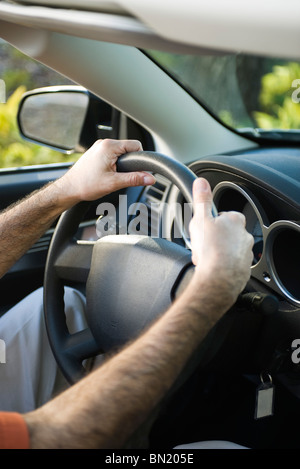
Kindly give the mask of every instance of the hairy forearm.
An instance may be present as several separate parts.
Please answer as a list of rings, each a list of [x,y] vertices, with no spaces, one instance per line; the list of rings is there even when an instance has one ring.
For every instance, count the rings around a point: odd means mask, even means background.
[[[121,448],[127,440],[159,402],[174,382],[199,343],[223,313],[231,306],[232,298],[216,295],[213,284],[193,279],[183,294],[155,324],[137,340],[128,346],[119,354],[112,358],[99,369],[58,397],[38,410],[25,416],[31,436],[31,444],[33,448]]]
[[[60,181],[56,181],[33,193],[21,201],[9,207],[0,214],[0,277],[2,277],[9,269],[42,235],[62,212],[71,206],[75,201],[70,197],[65,196]]]

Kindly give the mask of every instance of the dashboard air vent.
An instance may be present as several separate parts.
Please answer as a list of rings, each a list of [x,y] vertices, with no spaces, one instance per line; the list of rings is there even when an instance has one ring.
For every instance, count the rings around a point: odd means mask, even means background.
[[[161,216],[163,208],[163,204],[165,200],[171,184],[167,179],[160,175],[155,174],[156,182],[151,186],[146,187],[139,202],[136,206],[136,212],[129,224],[128,230],[129,234],[138,234],[156,237],[160,237],[160,226]]]

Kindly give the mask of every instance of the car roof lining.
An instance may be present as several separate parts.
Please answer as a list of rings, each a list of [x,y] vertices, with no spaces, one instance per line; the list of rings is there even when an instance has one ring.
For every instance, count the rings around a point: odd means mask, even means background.
[[[16,4],[33,5],[42,5],[50,7],[66,8],[75,8],[79,10],[94,11],[99,11],[103,13],[116,13],[125,15],[130,16],[126,10],[116,2],[113,2],[105,0],[84,0],[84,5],[82,0],[19,0],[12,2]]]
[[[14,23],[98,40],[131,45],[141,48],[152,48],[160,50],[190,53],[205,51],[241,52],[247,54],[278,57],[291,59],[300,57],[299,45],[300,33],[299,27],[300,7],[300,0],[289,0],[289,9],[284,1],[267,1],[255,0],[243,3],[243,8],[238,8],[236,0],[211,0],[207,2],[197,2],[193,0],[185,0],[185,2],[174,2],[174,0],[98,0],[88,0],[84,3],[77,0],[32,0],[10,1],[0,0],[0,19]]]
[[[133,46],[142,49],[152,49],[185,54],[219,54],[219,51],[192,45],[184,44],[169,40],[160,36],[145,24],[135,18],[121,14],[116,14],[104,12],[95,12],[79,10],[73,10],[61,8],[49,8],[42,6],[27,6],[12,4],[4,1],[0,1],[0,16],[1,20],[16,24],[49,31],[72,35],[89,39]],[[224,50],[220,52],[224,55]]]

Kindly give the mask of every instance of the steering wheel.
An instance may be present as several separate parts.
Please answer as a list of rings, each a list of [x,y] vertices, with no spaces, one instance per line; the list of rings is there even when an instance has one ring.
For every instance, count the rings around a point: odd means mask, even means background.
[[[84,360],[102,353],[108,352],[134,338],[150,323],[167,309],[176,295],[177,290],[184,286],[192,272],[191,254],[189,250],[172,242],[160,238],[154,239],[147,236],[129,235],[118,235],[106,236],[95,242],[78,241],[74,237],[80,223],[91,202],[82,202],[61,215],[50,245],[45,269],[44,288],[44,306],[46,326],[51,347],[58,364],[69,383],[73,384],[87,374],[83,364]],[[166,177],[178,187],[187,202],[192,203],[192,185],[196,176],[192,171],[182,164],[160,153],[144,151],[129,153],[120,157],[117,166],[117,171],[128,172],[141,170],[160,174]],[[86,283],[86,312],[87,328],[76,333],[70,333],[67,327],[64,309],[64,285],[69,282]]]

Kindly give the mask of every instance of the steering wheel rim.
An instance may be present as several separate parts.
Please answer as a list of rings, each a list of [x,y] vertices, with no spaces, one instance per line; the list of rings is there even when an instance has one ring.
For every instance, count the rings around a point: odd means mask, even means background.
[[[91,202],[82,202],[61,215],[50,244],[45,270],[44,285],[44,310],[46,327],[50,344],[58,365],[68,381],[72,384],[82,378],[86,372],[82,364],[85,359],[94,356],[103,351],[95,337],[95,329],[92,333],[91,327],[74,334],[70,334],[67,328],[64,311],[64,286],[67,280],[87,282],[91,273],[91,265],[96,245],[74,243],[73,239],[81,220],[89,206]],[[187,202],[192,203],[192,186],[196,176],[189,168],[167,156],[159,153],[145,151],[125,154],[118,159],[117,170],[122,172],[145,171],[161,174],[171,180],[182,193]],[[177,270],[174,277],[190,266],[190,256],[180,251],[174,255]],[[172,247],[163,243],[159,248],[171,250],[167,255],[168,259],[173,257]],[[215,206],[212,213],[216,214]]]
[[[142,152],[134,152],[128,153],[120,157],[117,164],[118,171],[123,172],[138,171],[137,167],[142,167],[144,171],[147,171],[160,174],[171,180],[179,189],[188,203],[193,203],[192,190],[193,183],[196,178],[196,174],[186,166],[179,162],[163,154],[156,152],[144,151]],[[212,207],[212,212],[213,216],[217,216],[217,210],[213,202]],[[180,175],[180,178],[177,174],[177,170]]]

